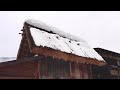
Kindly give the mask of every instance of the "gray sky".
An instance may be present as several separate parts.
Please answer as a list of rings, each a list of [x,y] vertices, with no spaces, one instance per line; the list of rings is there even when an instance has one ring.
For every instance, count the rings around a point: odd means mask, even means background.
[[[90,46],[94,48],[96,47],[100,47],[106,49],[116,52],[120,53],[120,12],[118,11],[114,12],[116,11],[0,11],[0,57],[8,56],[9,57],[16,57],[19,47],[21,39],[21,35],[18,33],[22,32],[20,31],[23,27],[23,24],[26,19],[31,19],[31,18],[43,21],[44,22],[52,25],[64,31],[80,37],[87,41]]]

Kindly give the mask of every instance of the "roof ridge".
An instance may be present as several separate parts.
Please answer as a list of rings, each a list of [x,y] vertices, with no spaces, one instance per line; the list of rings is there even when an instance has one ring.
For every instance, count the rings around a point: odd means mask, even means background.
[[[28,19],[24,21],[26,22],[26,23],[30,25],[34,26],[38,28],[44,29],[46,31],[51,32],[51,31],[56,34],[61,35],[59,36],[65,37],[72,40],[83,42],[88,43],[86,41],[78,36],[75,36],[69,33],[62,31],[55,27],[49,24],[45,24],[44,22],[33,19]]]

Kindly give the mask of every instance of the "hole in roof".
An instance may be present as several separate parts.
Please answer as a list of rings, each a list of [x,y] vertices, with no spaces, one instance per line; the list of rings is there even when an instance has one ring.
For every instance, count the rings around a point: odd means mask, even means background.
[[[77,45],[80,45],[78,42]]]

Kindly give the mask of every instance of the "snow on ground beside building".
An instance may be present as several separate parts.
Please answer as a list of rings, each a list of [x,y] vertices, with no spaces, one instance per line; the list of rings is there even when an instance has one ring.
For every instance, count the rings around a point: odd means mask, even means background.
[[[3,62],[11,61],[16,60],[16,57],[0,57],[0,63]]]

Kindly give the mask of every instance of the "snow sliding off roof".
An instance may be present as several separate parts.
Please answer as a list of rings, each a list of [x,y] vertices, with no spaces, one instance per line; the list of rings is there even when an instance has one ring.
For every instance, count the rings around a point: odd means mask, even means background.
[[[63,32],[54,27],[46,25],[45,23],[34,20],[28,20],[25,22],[29,25],[33,26],[34,27],[30,27],[29,31],[34,42],[37,47],[49,48],[53,50],[59,51],[67,54],[70,54],[70,55],[67,56],[67,58],[71,59],[70,56],[71,54],[73,55],[74,55],[79,58],[80,57],[81,57],[85,58],[86,60],[82,59],[81,60],[82,63],[82,60],[86,62],[87,63],[91,62],[92,61],[94,63],[98,62],[96,63],[102,62],[102,64],[105,63],[105,62],[101,56],[92,48],[87,44],[87,42],[78,37],[76,37],[70,34],[66,33]],[[42,53],[48,53],[43,50]],[[76,61],[79,62],[80,60],[77,59]],[[50,52],[48,55],[51,54]],[[62,54],[57,55],[59,56]],[[52,30],[52,34],[51,32]],[[73,59],[75,59],[74,57]],[[86,58],[88,58],[87,60]]]

